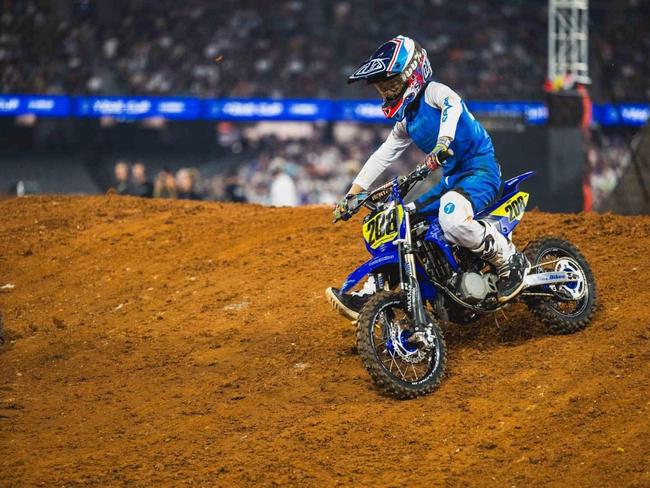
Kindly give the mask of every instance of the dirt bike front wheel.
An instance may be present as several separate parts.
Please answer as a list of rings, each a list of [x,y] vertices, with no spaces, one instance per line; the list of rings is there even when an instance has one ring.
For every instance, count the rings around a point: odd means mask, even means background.
[[[551,332],[558,334],[568,334],[573,333],[587,326],[593,317],[596,309],[597,295],[594,277],[591,269],[585,258],[575,246],[569,242],[555,237],[542,237],[528,243],[524,253],[532,266],[531,272],[566,271],[573,273],[577,278],[574,282],[558,285],[547,285],[547,292],[552,293],[553,297],[531,297],[526,299],[526,303],[535,316],[548,327]]]
[[[361,311],[357,325],[357,348],[364,365],[376,386],[386,395],[399,399],[410,399],[430,393],[438,387],[443,378],[446,366],[446,345],[441,330],[434,320],[433,316],[427,313],[427,317],[431,325],[433,338],[432,347],[411,344],[408,340],[413,332],[413,325],[404,307],[402,296],[398,293],[381,291],[368,300]]]

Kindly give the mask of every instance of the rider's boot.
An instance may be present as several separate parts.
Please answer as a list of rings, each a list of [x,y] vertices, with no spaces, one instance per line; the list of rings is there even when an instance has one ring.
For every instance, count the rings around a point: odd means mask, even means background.
[[[488,222],[482,221],[478,221],[485,227],[485,235],[481,243],[478,248],[472,250],[494,266],[497,270],[499,279],[497,285],[499,302],[506,302],[518,294],[523,288],[524,284],[524,280],[530,268],[530,264],[526,258],[522,253],[517,251],[513,243],[499,232],[495,227]]]
[[[347,294],[340,291],[340,289],[331,287],[327,288],[325,292],[329,302],[335,310],[345,317],[351,320],[356,321],[362,308],[371,296],[377,291],[374,276],[370,276],[360,291]]]

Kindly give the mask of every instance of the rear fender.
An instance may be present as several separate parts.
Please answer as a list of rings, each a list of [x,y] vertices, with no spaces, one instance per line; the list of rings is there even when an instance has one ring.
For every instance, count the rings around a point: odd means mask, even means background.
[[[481,220],[491,221],[504,236],[508,237],[519,223],[524,215],[529,196],[528,193],[519,191],[506,200],[498,207],[490,212],[488,216],[481,218]]]
[[[519,190],[520,183],[536,173],[533,171],[529,171],[506,181],[503,188],[502,195],[496,202],[476,215],[476,220],[487,220],[492,222],[504,236],[508,237],[521,220],[523,216],[528,200],[529,194]]]

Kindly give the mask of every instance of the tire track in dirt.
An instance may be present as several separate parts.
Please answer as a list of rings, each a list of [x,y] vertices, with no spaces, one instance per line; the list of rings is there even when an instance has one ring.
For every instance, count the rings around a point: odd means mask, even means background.
[[[322,292],[366,258],[357,220],[333,227],[328,208],[272,209],[246,205],[142,200],[109,196],[77,198],[49,197],[0,201],[0,284],[13,283],[16,288],[0,292],[7,342],[0,350],[0,476],[8,486],[63,485],[243,485],[404,484],[451,486],[647,486],[649,479],[648,370],[650,330],[650,291],[643,279],[650,271],[650,217],[527,213],[516,237],[518,244],[548,233],[574,241],[593,266],[601,304],[592,326],[573,336],[550,336],[521,305],[509,307],[497,326],[492,316],[468,327],[444,326],[449,348],[448,378],[433,396],[404,403],[377,395],[354,350],[354,328],[329,309]]]

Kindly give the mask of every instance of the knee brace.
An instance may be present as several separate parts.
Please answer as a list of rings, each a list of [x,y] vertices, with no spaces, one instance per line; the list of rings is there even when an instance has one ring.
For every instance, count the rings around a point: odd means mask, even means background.
[[[474,219],[474,213],[470,201],[460,193],[456,191],[449,191],[440,198],[439,222],[445,237],[448,241],[454,244],[471,249],[475,249],[480,246],[485,236],[485,228]]]

